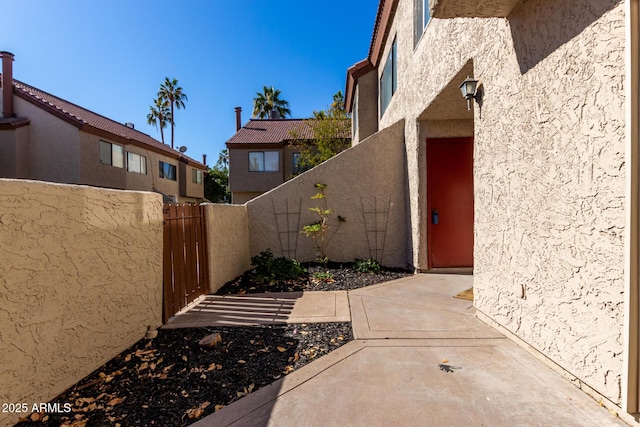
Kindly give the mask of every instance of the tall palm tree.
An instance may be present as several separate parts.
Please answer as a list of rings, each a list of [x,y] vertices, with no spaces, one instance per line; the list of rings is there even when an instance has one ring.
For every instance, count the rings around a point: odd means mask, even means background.
[[[185,108],[185,103],[183,102],[188,100],[186,94],[183,93],[183,89],[179,86],[176,78],[170,79],[166,76],[165,82],[161,84],[158,94],[158,98],[169,102],[170,108],[170,116],[169,120],[171,124],[171,147],[174,148],[174,130],[175,124],[174,117],[174,106],[178,109]]]
[[[276,90],[272,85],[271,87],[263,86],[263,93],[257,92],[256,94],[256,98],[254,98],[254,107],[252,115],[255,117],[262,119],[269,116],[270,112],[275,109],[279,115],[281,119],[291,115],[291,111],[288,107],[289,103],[287,101],[280,99],[281,90]]]
[[[170,120],[171,115],[170,114],[169,105],[168,101],[158,98],[154,100],[154,104],[150,106],[150,111],[147,117],[147,123],[154,126],[157,130],[158,126],[160,128],[161,138],[163,144],[165,143],[164,138],[164,133],[163,129],[167,126],[167,124]]]

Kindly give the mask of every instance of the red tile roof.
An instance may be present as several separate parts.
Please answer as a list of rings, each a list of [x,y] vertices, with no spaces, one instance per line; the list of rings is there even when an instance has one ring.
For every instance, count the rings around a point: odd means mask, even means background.
[[[51,113],[77,127],[78,129],[123,143],[139,146],[170,157],[185,161],[193,167],[200,169],[206,169],[205,165],[156,140],[148,135],[72,103],[14,79],[13,83],[15,95]]]
[[[270,145],[272,148],[276,146],[283,146],[289,143],[293,139],[313,139],[313,132],[310,126],[313,119],[249,119],[251,120],[226,142],[227,147],[232,148],[239,148],[251,145]],[[349,126],[350,121],[345,119],[344,133],[341,137],[347,139],[351,138]],[[296,138],[292,134],[292,132],[298,133]]]

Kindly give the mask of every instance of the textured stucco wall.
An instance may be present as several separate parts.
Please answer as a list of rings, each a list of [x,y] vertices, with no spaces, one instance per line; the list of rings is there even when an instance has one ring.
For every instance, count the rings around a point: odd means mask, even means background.
[[[207,231],[210,292],[213,293],[227,282],[241,275],[250,268],[249,231],[249,224],[246,205],[205,204],[205,214]]]
[[[30,174],[31,178],[45,181],[67,183],[80,183],[80,161],[81,157],[80,136],[80,131],[75,127],[61,119],[49,114],[32,104],[14,95],[14,109],[17,116],[29,118],[32,122],[29,126],[30,140],[29,154],[30,160]],[[51,141],[57,141],[53,145]]]
[[[89,187],[16,180],[0,180],[0,316],[0,402],[12,403],[23,402],[31,403],[46,402],[144,336],[148,326],[157,327],[162,323],[162,197],[158,194],[98,189]],[[6,414],[0,414],[0,425],[12,418]]]
[[[605,11],[573,2],[553,3],[541,0],[528,2],[509,18],[510,30],[504,29],[505,39],[512,38],[513,44],[500,52],[509,66],[500,69],[484,61],[477,61],[476,69],[487,87],[486,105],[481,120],[476,116],[476,306],[485,313],[614,402],[620,403],[623,366],[623,320],[625,204],[624,137],[624,11],[621,3],[611,11]],[[487,107],[501,102],[501,108]]]
[[[271,249],[275,255],[281,255],[304,261],[316,260],[316,251],[312,240],[301,234],[302,227],[317,220],[317,215],[308,209],[318,204],[310,198],[316,193],[315,183],[327,184],[325,191],[327,204],[335,213],[331,219],[328,235],[332,236],[327,253],[331,260],[348,262],[356,259],[377,258],[383,265],[403,267],[407,265],[406,252],[406,207],[405,195],[406,175],[403,130],[404,124],[400,122],[341,153],[333,158],[251,201],[246,204],[249,217],[251,254],[255,255],[266,249]],[[338,227],[336,215],[345,217],[347,221]]]
[[[357,103],[354,104],[354,108],[357,112],[358,125],[351,144],[355,145],[375,133],[378,129],[378,77],[374,69],[357,80],[356,91],[356,95]]]
[[[249,193],[252,192],[265,192],[279,185],[284,182],[285,174],[283,162],[283,148],[261,148],[243,149],[231,148],[229,151],[229,187],[231,192]],[[277,152],[279,156],[279,170],[270,172],[256,172],[249,171],[249,152]],[[291,174],[290,170],[287,175]]]
[[[193,182],[193,172],[194,168],[182,162],[179,162],[179,171],[180,191],[179,196],[185,198],[204,198],[204,171],[202,171],[202,180],[200,184]]]
[[[612,401],[620,404],[622,365],[624,223],[625,174],[624,169],[624,2],[609,0],[595,2],[536,0],[521,3],[507,19],[432,19],[414,50],[412,36],[413,0],[400,0],[382,56],[384,60],[395,36],[398,44],[398,89],[380,122],[381,130],[404,118],[412,247],[411,259],[418,268],[426,268],[426,185],[424,140],[445,133],[466,134],[471,128],[475,138],[474,166],[475,188],[475,305],[483,312]],[[485,93],[481,112],[476,105],[470,114],[461,95],[452,96],[468,71],[483,83]],[[467,112],[474,120],[471,127],[465,119]]]

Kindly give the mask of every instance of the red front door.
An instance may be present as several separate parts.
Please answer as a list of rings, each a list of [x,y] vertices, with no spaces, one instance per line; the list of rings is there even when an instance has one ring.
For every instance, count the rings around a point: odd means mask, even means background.
[[[474,224],[473,205],[473,138],[429,138],[427,142],[427,187],[429,268],[444,267],[473,267],[473,228]]]

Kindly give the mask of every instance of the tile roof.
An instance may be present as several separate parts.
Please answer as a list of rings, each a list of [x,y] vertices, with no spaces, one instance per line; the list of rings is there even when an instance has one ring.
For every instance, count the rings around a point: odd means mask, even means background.
[[[192,166],[201,169],[207,169],[203,164],[158,141],[146,134],[60,98],[29,85],[14,79],[13,83],[15,95],[57,116],[80,129],[89,133],[97,134],[105,138],[111,138],[119,142],[140,146],[173,158],[185,160]]]
[[[291,132],[296,132],[304,139],[313,139],[312,129],[309,125],[310,119],[250,119],[248,123],[244,126],[225,143],[232,147],[237,144],[284,144],[293,139]],[[351,136],[346,125],[345,130],[344,138],[350,138]]]

